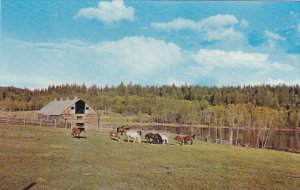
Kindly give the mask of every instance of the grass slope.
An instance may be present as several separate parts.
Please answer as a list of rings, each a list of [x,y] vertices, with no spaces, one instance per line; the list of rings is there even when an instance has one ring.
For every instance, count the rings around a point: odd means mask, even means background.
[[[197,141],[194,145],[190,146],[135,144],[122,142],[110,141],[106,132],[88,132],[84,135],[88,138],[75,139],[71,138],[70,130],[33,126],[0,126],[0,189],[22,189],[30,185],[35,189],[300,189],[300,155],[270,150],[250,149],[209,144]]]

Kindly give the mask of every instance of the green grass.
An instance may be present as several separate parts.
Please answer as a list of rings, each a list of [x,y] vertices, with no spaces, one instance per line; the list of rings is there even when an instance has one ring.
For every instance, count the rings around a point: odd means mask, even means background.
[[[113,112],[104,111],[102,110],[98,110],[98,112],[100,115],[100,119],[101,123],[131,123],[135,120],[137,116],[136,115],[130,116],[132,115],[125,116],[121,114]]]
[[[291,153],[268,150],[223,146],[196,141],[194,145],[178,146],[174,144],[170,145],[163,145],[137,144],[122,142],[110,141],[107,132],[89,132],[82,134],[88,138],[75,139],[71,137],[70,130],[33,126],[0,126],[0,189],[21,189],[34,182],[32,189],[300,189],[300,155]]]

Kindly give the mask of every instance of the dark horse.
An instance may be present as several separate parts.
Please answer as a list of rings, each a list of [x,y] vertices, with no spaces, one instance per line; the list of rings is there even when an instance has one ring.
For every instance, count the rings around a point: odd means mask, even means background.
[[[145,137],[146,141],[150,143],[161,144],[163,143],[163,141],[160,135],[158,134],[149,133],[145,135]]]
[[[190,141],[192,146],[193,142],[194,138],[195,140],[195,135],[191,135],[187,136],[175,136],[177,137],[173,138],[183,145],[189,141]]]
[[[74,139],[76,137],[79,138],[81,133],[81,132],[85,132],[85,128],[82,128],[74,127],[73,126],[71,136],[72,134]]]
[[[122,127],[118,127],[117,129],[117,133],[120,133],[122,136],[127,130],[131,129],[131,128],[123,126]]]

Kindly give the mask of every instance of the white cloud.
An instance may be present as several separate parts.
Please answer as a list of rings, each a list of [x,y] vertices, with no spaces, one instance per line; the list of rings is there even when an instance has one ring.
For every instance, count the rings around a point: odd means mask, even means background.
[[[300,23],[298,23],[297,28],[297,29],[300,34]]]
[[[240,32],[236,30],[235,31],[234,25],[238,24],[239,22],[237,18],[235,16],[231,15],[216,15],[209,17],[200,21],[199,24],[200,30],[204,32],[203,37],[206,41],[210,41],[229,40],[234,40],[232,41],[240,40],[244,38],[244,35]]]
[[[268,48],[272,50],[275,49],[276,46],[278,42],[282,42],[286,40],[286,39],[282,37],[278,34],[271,32],[267,30],[264,31],[265,36],[267,39],[267,44]]]
[[[168,81],[176,80],[176,69],[180,67],[180,64],[185,62],[185,56],[180,47],[173,43],[169,43],[162,40],[140,36],[134,36],[125,38],[115,41],[107,41],[96,44],[85,43],[76,41],[66,41],[58,43],[37,43],[9,40],[4,40],[6,48],[0,58],[1,62],[1,73],[0,80],[3,85],[18,84],[29,87],[47,87],[49,83],[58,84],[57,81],[61,83],[82,83],[91,84],[95,83],[100,85],[113,84],[117,84],[121,81],[145,84],[163,84]],[[19,77],[11,78],[12,73]]]
[[[279,79],[268,78],[266,82],[266,84],[275,85],[283,84],[287,84],[287,82],[283,81],[285,80]]]
[[[196,22],[188,19],[178,18],[172,21],[164,23],[152,23],[151,26],[157,29],[162,30],[176,30],[191,29],[193,30],[197,28],[198,27]]]
[[[77,83],[105,85],[118,84],[122,81],[126,83],[132,82],[142,84],[190,84],[236,85],[241,84],[260,84],[265,83],[270,79],[280,79],[287,83],[292,83],[299,80],[297,64],[290,64],[292,59],[297,59],[298,57],[293,56],[289,58],[288,56],[278,62],[271,60],[269,54],[259,53],[249,53],[241,51],[228,51],[205,49],[200,49],[196,52],[185,50],[173,43],[153,38],[149,38],[141,36],[133,36],[131,37],[126,37],[116,41],[106,41],[99,43],[87,43],[79,41],[63,41],[59,43],[38,43],[10,40],[3,40],[3,52],[0,56],[1,70],[0,80],[2,85],[12,85],[32,87],[46,87],[50,84]]]
[[[236,31],[233,27],[230,27],[226,28],[222,28],[210,29],[206,29],[204,35],[203,33],[203,37],[206,41],[210,41],[231,40],[240,40],[244,38],[244,35],[240,32]]]
[[[200,32],[203,40],[208,41],[231,40],[240,40],[244,38],[243,34],[235,29],[234,26],[239,23],[238,19],[232,15],[222,15],[218,14],[213,16],[208,17],[197,22],[192,20],[180,18],[175,19],[169,22],[152,23],[151,26],[159,30],[171,31],[174,30],[176,31],[181,30],[196,30]],[[241,24],[245,25],[247,21],[243,20]]]
[[[153,38],[148,38],[140,36],[134,36],[132,37],[126,37],[120,40],[116,41],[111,41],[100,43],[96,45],[90,46],[90,48],[96,51],[98,55],[102,57],[102,61],[106,63],[112,64],[118,67],[119,65],[123,66],[128,67],[135,70],[134,72],[148,73],[158,68],[163,69],[171,66],[180,62],[184,59],[183,53],[181,52],[181,48],[173,43],[168,43],[162,40],[158,40]]]
[[[243,28],[247,28],[249,25],[248,21],[247,21],[244,19],[242,19],[240,23],[240,27]]]
[[[216,28],[230,26],[234,25],[239,23],[238,19],[235,16],[231,15],[222,15],[218,14],[218,15],[211,16],[200,21],[199,24],[201,28]]]
[[[81,17],[87,19],[93,19],[97,20],[106,24],[108,24],[116,22],[123,20],[133,21],[134,19],[134,15],[135,11],[134,8],[125,6],[123,1],[121,0],[117,0],[111,2],[101,1],[99,2],[98,7],[93,7],[83,8],[79,10],[77,14],[72,18],[76,19],[81,18]]]
[[[264,32],[266,37],[271,40],[280,41],[285,41],[286,39],[275,33],[271,32],[267,30]]]
[[[231,15],[222,15],[218,14],[218,15],[211,16],[201,20],[197,22],[192,20],[181,18],[177,18],[172,21],[168,22],[156,22],[151,24],[154,28],[162,30],[178,30],[189,29],[193,30],[197,29],[218,28],[222,27],[231,26],[239,23],[238,19],[235,16]]]
[[[201,65],[206,66],[217,68],[236,68],[259,69],[273,69],[278,70],[276,69],[288,71],[292,69],[293,68],[289,65],[285,64],[281,64],[274,62],[272,62],[268,60],[269,56],[268,54],[256,53],[247,53],[239,51],[228,51],[214,50],[202,49],[192,56],[195,61],[196,62]]]
[[[278,79],[268,78],[266,82],[265,83],[265,84],[276,85],[283,84],[290,85],[294,85],[298,84],[299,86],[300,82],[300,79],[292,81],[289,81],[289,82],[279,78]]]

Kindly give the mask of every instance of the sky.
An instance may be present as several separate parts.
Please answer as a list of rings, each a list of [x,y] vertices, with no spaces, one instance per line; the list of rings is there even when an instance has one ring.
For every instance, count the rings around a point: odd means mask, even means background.
[[[270,84],[300,85],[300,2],[256,2],[158,1],[108,1],[48,0],[39,1],[35,0],[25,0],[19,1],[1,0],[0,75],[0,86],[11,86],[33,88],[43,88],[48,86],[69,83],[104,86],[109,85],[117,85],[121,82],[148,85],[180,85],[185,84],[215,86]]]

